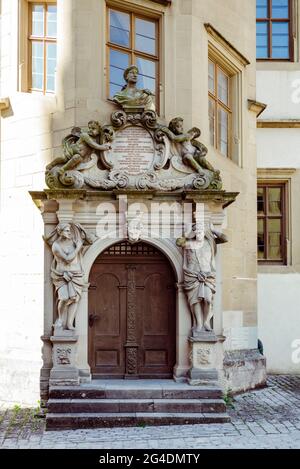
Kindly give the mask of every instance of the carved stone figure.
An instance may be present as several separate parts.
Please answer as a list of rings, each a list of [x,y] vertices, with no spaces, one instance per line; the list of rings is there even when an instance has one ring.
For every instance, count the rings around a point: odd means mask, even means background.
[[[68,348],[57,348],[57,360],[58,364],[64,365],[68,365],[72,362],[70,362],[71,349],[70,347]]]
[[[207,147],[196,139],[202,134],[197,127],[185,132],[183,126],[183,119],[179,117],[172,119],[168,127],[160,123],[154,110],[152,93],[147,90],[139,90],[136,86],[138,69],[134,66],[128,68],[124,73],[127,83],[123,90],[115,95],[115,100],[124,110],[120,109],[113,112],[110,117],[110,123],[102,126],[98,121],[90,121],[87,130],[75,127],[63,141],[63,155],[53,160],[46,168],[45,179],[48,187],[53,190],[62,188],[96,190],[117,190],[121,189],[174,191],[199,190],[222,190],[222,182],[219,171],[216,171],[206,158]]]
[[[141,237],[144,227],[140,218],[136,217],[128,221],[127,229],[128,237],[129,242],[134,243],[139,241]]]
[[[51,269],[51,276],[58,298],[58,317],[55,324],[55,329],[70,330],[75,330],[74,321],[83,286],[84,286],[82,263],[82,249],[85,241],[91,245],[94,239],[78,224],[60,223],[51,235],[45,239],[52,248],[52,252],[54,257]]]
[[[136,85],[137,83],[139,71],[137,66],[132,65],[125,70],[123,75],[126,82],[126,85],[122,89],[122,90],[116,93],[113,98],[114,102],[120,105],[124,110],[132,108],[140,108],[146,111],[149,110],[155,111],[154,94],[150,90],[146,89],[138,89]]]
[[[107,151],[111,149],[110,143],[100,144],[97,143],[96,138],[100,136],[101,132],[101,127],[98,121],[90,121],[88,124],[88,131],[83,131],[79,128],[73,128],[71,134],[66,137],[63,141],[63,155],[56,158],[46,167],[46,171],[49,171],[57,165],[61,165],[58,171],[58,175],[63,175],[66,171],[75,169],[80,164],[86,161],[88,156],[92,153],[92,150],[103,151]]]
[[[213,315],[213,299],[216,289],[216,270],[215,265],[216,245],[227,242],[227,239],[225,235],[209,228],[204,231],[195,229],[189,236],[177,239],[177,245],[184,248],[184,288],[192,315],[192,332],[194,336],[200,333],[212,331],[211,322]]]
[[[179,117],[170,120],[169,127],[163,127],[161,130],[176,144],[178,151],[182,158],[183,162],[192,168],[200,174],[203,174],[203,169],[209,170],[215,173],[220,173],[213,168],[213,167],[205,158],[208,151],[207,147],[196,139],[200,137],[201,133],[200,129],[194,127],[185,133],[184,131],[183,124],[184,120]]]

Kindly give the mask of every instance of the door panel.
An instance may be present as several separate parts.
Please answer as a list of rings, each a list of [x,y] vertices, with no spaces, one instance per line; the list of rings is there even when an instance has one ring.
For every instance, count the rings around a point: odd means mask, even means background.
[[[91,284],[89,298],[89,314],[95,317],[93,323],[89,329],[90,334],[89,347],[89,361],[93,375],[98,376],[106,375],[113,377],[123,377],[125,370],[124,343],[125,337],[124,330],[126,327],[126,303],[123,298],[126,292],[121,285],[125,278],[124,265],[115,265],[113,270],[106,264],[97,264],[93,266],[90,282]]]
[[[172,377],[172,370],[175,363],[176,323],[175,300],[175,291],[174,276],[169,263],[165,261],[166,262],[149,264],[141,266],[138,286],[144,288],[138,288],[137,293],[139,309],[142,313],[141,319],[140,340],[140,348],[139,375],[146,378],[154,376],[162,378]]]
[[[175,294],[175,280],[173,271],[168,261],[158,250],[144,243],[138,243],[134,245],[124,242],[110,248],[96,260],[91,272],[90,280],[89,303],[90,324],[89,331],[89,361],[93,377],[167,378],[172,376],[175,359],[176,327]]]

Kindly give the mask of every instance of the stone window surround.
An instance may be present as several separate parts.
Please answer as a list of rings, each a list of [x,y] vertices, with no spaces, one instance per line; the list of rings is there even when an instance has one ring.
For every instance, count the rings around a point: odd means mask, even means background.
[[[210,131],[210,138],[213,138],[214,143],[210,143],[225,157],[231,158],[232,150],[231,151],[232,143],[231,133],[232,113],[231,105],[232,99],[231,93],[232,89],[232,81],[230,76],[222,69],[217,61],[212,61],[209,57],[209,65],[212,64],[214,68],[214,91],[209,90],[209,103],[213,103],[214,112],[214,116],[213,135]],[[227,119],[227,149],[226,153],[221,151],[221,142],[219,130],[219,111],[223,111],[226,115]],[[227,81],[227,101],[226,105],[220,98],[219,93],[219,73],[222,73],[226,77]]]
[[[18,58],[19,66],[18,87],[18,91],[23,92],[35,93],[43,95],[43,91],[30,91],[30,73],[31,69],[30,62],[30,50],[28,37],[29,35],[29,10],[30,4],[37,3],[42,3],[57,4],[57,0],[21,0],[19,6],[19,49]],[[48,92],[47,91],[46,95],[52,96],[56,93]]]
[[[118,9],[125,12],[132,13],[136,15],[140,15],[150,19],[155,19],[157,22],[158,33],[157,37],[158,41],[158,75],[157,92],[159,95],[157,98],[157,111],[159,115],[164,115],[164,97],[163,74],[164,68],[163,70],[164,59],[162,51],[164,50],[163,32],[164,28],[163,22],[164,16],[164,11],[166,10],[166,6],[170,6],[170,2],[160,2],[153,1],[152,9],[146,6],[129,1],[124,5],[124,0],[105,0],[104,4],[105,12],[105,35],[103,38],[105,48],[107,48],[108,36],[109,34],[107,18],[108,9],[111,8]],[[105,79],[103,95],[109,102],[108,93],[109,65],[108,60],[108,55],[105,51],[104,58],[105,56]]]
[[[245,68],[250,62],[232,45],[217,31],[209,24],[204,24],[208,34],[208,59],[218,64],[230,78],[231,110],[232,110],[231,127],[231,137],[229,134],[230,146],[230,153],[228,157],[231,161],[241,167],[243,167],[243,108],[242,104],[246,98],[243,89],[243,79]],[[215,148],[210,145],[211,151],[215,151],[223,158],[225,157]]]
[[[292,194],[292,176],[297,170],[293,168],[258,168],[257,173],[257,183],[266,184],[270,184],[275,183],[284,185],[285,195],[285,227],[286,245],[285,262],[272,263],[264,262],[258,262],[258,273],[286,273],[289,271],[293,272],[292,264],[293,260],[292,243]]]

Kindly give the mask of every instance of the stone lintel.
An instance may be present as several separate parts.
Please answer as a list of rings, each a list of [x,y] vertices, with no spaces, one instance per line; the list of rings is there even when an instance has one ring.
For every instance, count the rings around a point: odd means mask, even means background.
[[[248,58],[247,58],[232,44],[217,30],[209,23],[205,23],[204,25],[207,32],[220,44],[227,50],[231,51],[230,52],[235,58],[237,60],[245,67],[250,64],[250,62]]]
[[[68,189],[62,189],[52,190],[46,189],[42,191],[31,191],[29,192],[36,206],[40,209],[44,201],[49,200],[77,200],[94,201],[106,199],[112,199],[116,200],[120,196],[125,195],[130,199],[161,199],[174,201],[178,201],[182,200],[188,202],[188,201],[198,203],[212,202],[225,208],[234,202],[239,194],[236,192],[228,192],[221,190],[202,190],[176,191],[145,190],[124,190],[102,191],[95,191]]]
[[[153,3],[157,3],[165,6],[170,6],[172,4],[172,0],[149,0],[152,1]]]

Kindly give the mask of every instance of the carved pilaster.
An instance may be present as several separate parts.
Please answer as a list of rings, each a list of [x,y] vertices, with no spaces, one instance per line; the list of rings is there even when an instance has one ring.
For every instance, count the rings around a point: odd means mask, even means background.
[[[127,267],[127,340],[125,345],[126,349],[126,377],[134,377],[138,372],[138,346],[137,342],[136,319],[136,280],[135,276],[136,266],[129,264]]]

